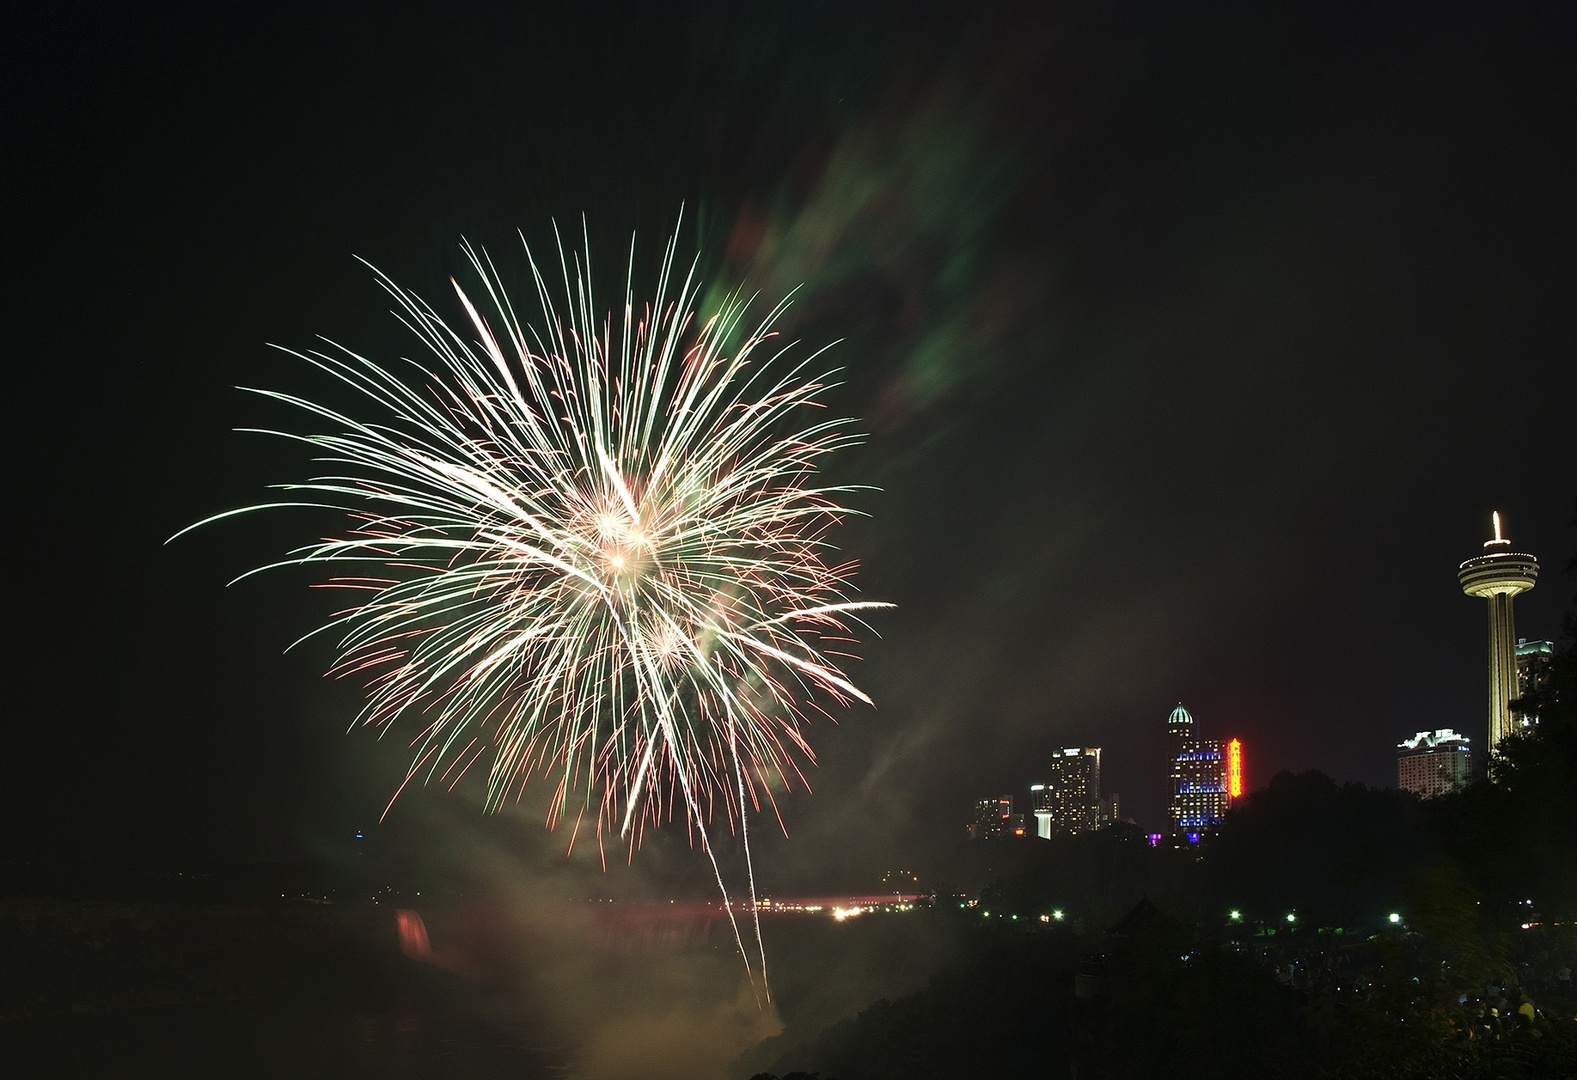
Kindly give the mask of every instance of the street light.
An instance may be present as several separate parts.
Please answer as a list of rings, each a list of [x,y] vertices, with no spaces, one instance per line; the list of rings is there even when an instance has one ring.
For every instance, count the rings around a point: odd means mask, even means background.
[[[1402,920],[1402,916],[1398,913],[1393,912],[1389,914],[1388,919],[1391,924],[1395,925],[1400,924]]]

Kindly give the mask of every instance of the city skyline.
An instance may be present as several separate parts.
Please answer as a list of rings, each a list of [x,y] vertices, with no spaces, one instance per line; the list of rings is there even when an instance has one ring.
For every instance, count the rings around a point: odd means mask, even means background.
[[[9,558],[0,793],[0,1033],[28,1075],[356,1075],[674,1080],[903,1075],[1423,1074],[1526,1061],[1530,1076],[1577,1047],[1577,967],[1573,675],[1577,564],[1571,410],[1577,392],[1577,156],[1568,151],[1577,13],[1572,5],[1305,4],[768,3],[151,5],[61,1],[0,6],[6,378],[0,542]],[[1497,730],[1532,724],[1490,781],[1450,798]],[[1533,998],[1534,1034],[1496,1005],[1522,990]]]
[[[1535,557],[1514,551],[1504,535],[1499,510],[1491,513],[1492,537],[1483,544],[1484,553],[1458,566],[1459,585],[1467,595],[1487,600],[1489,609],[1488,664],[1489,735],[1481,741],[1487,750],[1512,730],[1539,722],[1536,712],[1515,710],[1517,698],[1547,684],[1555,642],[1517,635],[1512,600],[1533,590],[1539,565]],[[1238,738],[1206,741],[1208,763],[1179,764],[1202,755],[1178,753],[1177,740],[1198,738],[1173,731],[1174,722],[1193,732],[1197,725],[1179,701],[1168,722],[1169,738],[1174,744],[1166,759],[1172,772],[1162,836],[1212,828],[1231,801],[1250,793],[1284,768],[1270,767],[1255,786],[1245,780],[1242,743]],[[1447,728],[1419,732],[1397,744],[1396,769],[1389,783],[1369,781],[1376,786],[1394,786],[1428,798],[1464,785],[1483,760],[1471,755],[1472,740]],[[1219,774],[1221,800],[1214,794],[1204,797],[1210,805],[1190,819],[1179,807],[1180,769]],[[1036,828],[1021,830],[1018,835],[1050,836],[1053,809],[1052,784],[1032,783],[1023,805],[1030,808],[1017,816],[1029,823],[1032,810]],[[1052,763],[1077,751],[1069,747],[1051,754]],[[1100,749],[1082,751],[1094,754],[1096,778],[1100,776]],[[1097,801],[1105,795],[1098,778],[1095,785]],[[1106,814],[1102,821],[1117,820],[1117,814]],[[1092,807],[1092,813],[1105,811],[1105,807]]]
[[[1030,784],[1028,796],[1021,801],[1010,795],[976,801],[970,838],[1035,835],[1043,839],[1089,831],[1123,819],[1117,810],[1118,792],[1108,792],[1100,781],[1101,748],[1068,747],[1051,754],[1049,772],[1054,782]],[[1169,802],[1161,836],[1195,833],[1215,827],[1225,809],[1282,770],[1274,769],[1256,785],[1248,783],[1242,742],[1237,738],[1200,741],[1194,716],[1179,701],[1166,722],[1172,751],[1167,755]],[[1516,637],[1514,645],[1505,646],[1515,632],[1508,612],[1491,602],[1489,686],[1491,725],[1499,718],[1517,728],[1539,723],[1536,710],[1514,707],[1519,698],[1544,689],[1550,678],[1550,665],[1557,648],[1553,642]],[[1483,766],[1482,755],[1474,758],[1471,739],[1447,728],[1419,732],[1397,744],[1395,787],[1428,798],[1459,789]],[[1512,555],[1523,562],[1506,571],[1498,560],[1470,559],[1459,570],[1467,594],[1493,598],[1502,578],[1510,574],[1518,587],[1515,594],[1524,593],[1527,555]],[[1499,512],[1493,515],[1494,536],[1484,547],[1497,554],[1510,543],[1501,537]],[[1185,792],[1198,788],[1197,780],[1207,774],[1213,786],[1196,807]],[[1068,780],[1057,780],[1072,762],[1084,763]],[[999,818],[995,829],[981,823]]]
[[[382,825],[376,823],[409,765],[406,746],[347,733],[361,695],[322,675],[328,644],[288,645],[335,608],[309,574],[226,583],[307,535],[332,535],[343,523],[306,517],[163,542],[193,521],[268,498],[267,485],[311,470],[307,457],[233,431],[283,424],[236,385],[318,394],[312,373],[268,343],[304,351],[326,336],[388,363],[412,353],[362,257],[465,327],[449,277],[469,283],[461,238],[486,248],[508,286],[529,286],[517,229],[541,251],[586,238],[599,281],[616,292],[631,254],[644,278],[682,207],[708,297],[740,287],[768,308],[793,293],[783,341],[832,342],[830,405],[869,434],[828,479],[862,487],[838,538],[864,598],[888,600],[851,679],[876,703],[808,727],[817,763],[752,839],[769,889],[803,891],[934,857],[974,798],[1027,788],[1059,748],[1102,747],[1102,782],[1141,823],[1163,818],[1166,711],[1181,698],[1210,734],[1242,739],[1252,788],[1284,769],[1390,786],[1398,740],[1423,729],[1478,733],[1484,718],[1485,616],[1450,578],[1497,509],[1543,566],[1539,588],[1516,598],[1517,633],[1556,641],[1573,591],[1559,572],[1574,549],[1566,402],[1576,399],[1572,171],[1547,152],[1572,80],[1558,32],[1505,17],[1468,27],[1403,9],[1261,9],[1224,21],[1187,11],[932,8],[901,21],[878,9],[643,9],[617,21],[571,10],[355,12],[212,8],[201,18],[65,7],[7,24],[13,237],[6,247],[14,372],[6,541],[18,573],[6,713],[19,718],[0,784],[8,858],[91,864],[331,857],[360,829],[434,859],[480,849],[543,876],[604,881],[597,853],[528,802],[488,820],[476,791],[414,781]],[[691,854],[678,836],[605,873],[635,889],[683,873]],[[1485,369],[1513,368],[1527,399],[1492,426],[1473,388]],[[590,48],[619,59],[592,77],[579,57]]]

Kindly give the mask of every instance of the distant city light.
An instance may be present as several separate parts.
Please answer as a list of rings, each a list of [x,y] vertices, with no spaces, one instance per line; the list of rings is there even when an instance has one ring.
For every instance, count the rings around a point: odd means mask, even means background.
[[[1061,909],[1057,909],[1052,912],[1052,918],[1058,921],[1062,921],[1064,918],[1064,913]]]
[[[1402,920],[1401,914],[1393,912],[1389,914],[1388,919],[1392,925],[1399,924]]]
[[[1286,916],[1286,921],[1290,924],[1296,922],[1296,915],[1289,912]]]
[[[1230,919],[1234,921],[1241,921],[1242,917],[1240,910],[1232,910],[1229,914]]]

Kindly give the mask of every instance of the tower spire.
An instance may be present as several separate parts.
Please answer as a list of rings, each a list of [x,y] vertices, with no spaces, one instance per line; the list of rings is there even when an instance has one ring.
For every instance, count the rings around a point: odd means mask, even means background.
[[[1509,546],[1510,541],[1503,537],[1501,518],[1498,511],[1493,511],[1492,520],[1494,536],[1491,540],[1485,542],[1484,547],[1488,549],[1501,546]]]

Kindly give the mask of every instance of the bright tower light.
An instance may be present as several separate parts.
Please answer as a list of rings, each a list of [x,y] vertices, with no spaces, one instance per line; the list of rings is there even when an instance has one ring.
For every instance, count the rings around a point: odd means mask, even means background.
[[[1515,661],[1516,639],[1513,602],[1515,596],[1535,587],[1540,565],[1533,555],[1514,552],[1503,534],[1500,516],[1497,510],[1492,516],[1494,537],[1483,544],[1483,553],[1462,563],[1458,572],[1459,583],[1466,595],[1486,599],[1489,610],[1488,702],[1488,735],[1486,750],[1495,751],[1501,739],[1517,728],[1509,704],[1519,693]]]

